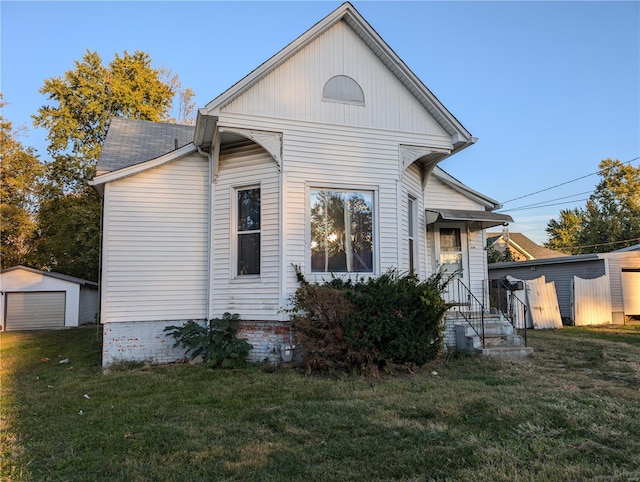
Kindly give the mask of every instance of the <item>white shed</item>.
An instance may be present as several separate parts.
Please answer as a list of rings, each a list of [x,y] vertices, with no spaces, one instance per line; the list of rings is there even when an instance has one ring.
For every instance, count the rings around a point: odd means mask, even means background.
[[[23,266],[16,266],[0,271],[0,290],[2,297],[0,304],[0,330],[8,331],[25,330],[58,329],[77,326],[81,324],[95,321],[99,308],[98,283],[57,273],[41,271]]]

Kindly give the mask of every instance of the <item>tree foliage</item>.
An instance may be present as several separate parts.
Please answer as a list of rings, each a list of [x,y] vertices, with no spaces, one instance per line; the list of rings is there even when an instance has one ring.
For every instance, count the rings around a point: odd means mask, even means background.
[[[24,147],[18,139],[11,122],[7,120],[0,114],[0,172],[0,235],[2,255],[0,261],[2,268],[27,263],[27,259],[32,250],[33,243],[37,230],[35,219],[38,206],[38,200],[44,168],[31,148]],[[6,105],[0,93],[0,108]]]
[[[588,200],[585,207],[561,211],[559,218],[550,220],[546,229],[549,239],[545,246],[569,254],[579,254],[611,251],[635,244],[640,241],[640,166],[635,168],[618,160],[605,159],[599,165],[601,179]]]
[[[40,163],[31,149],[23,149],[11,134],[11,124],[2,122],[2,166],[3,266],[20,262],[45,270],[49,269],[93,280],[98,277],[101,200],[87,182],[93,178],[110,119],[115,116],[150,121],[183,122],[193,113],[193,91],[182,88],[178,76],[167,69],[153,67],[149,54],[139,51],[118,55],[106,66],[96,52],[87,51],[81,60],[74,61],[74,68],[57,77],[46,79],[40,91],[48,100],[33,117],[34,125],[47,130],[49,160]],[[178,118],[171,117],[174,97],[179,100]]]

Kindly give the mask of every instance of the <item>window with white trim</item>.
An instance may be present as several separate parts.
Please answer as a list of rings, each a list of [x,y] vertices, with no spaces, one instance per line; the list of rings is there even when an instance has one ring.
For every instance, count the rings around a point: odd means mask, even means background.
[[[413,274],[415,270],[416,248],[415,237],[416,215],[416,205],[415,198],[409,195],[408,200],[407,208],[408,226],[408,250],[409,272]]]
[[[373,207],[374,192],[370,191],[323,189],[312,189],[310,193],[310,209],[311,272],[373,272],[374,258],[374,249],[373,234],[374,230]]]
[[[261,213],[261,192],[260,187],[250,187],[236,190],[236,207],[237,227],[236,232],[237,242],[236,246],[237,270],[237,276],[254,275],[260,275]]]

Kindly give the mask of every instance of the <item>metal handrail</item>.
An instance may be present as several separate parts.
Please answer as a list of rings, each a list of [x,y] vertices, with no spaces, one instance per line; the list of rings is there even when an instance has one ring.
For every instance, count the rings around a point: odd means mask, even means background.
[[[449,289],[450,302],[452,303],[452,310],[456,311],[471,327],[481,340],[483,349],[485,346],[484,314],[485,310],[484,306],[464,283],[461,279],[453,280],[454,291],[453,296]]]
[[[512,285],[505,279],[496,279],[498,289],[497,304],[496,308],[507,318],[515,330],[524,330],[524,344],[528,347],[527,334],[527,304],[519,298],[514,292]],[[517,323],[520,312],[522,317],[522,327],[519,327]]]

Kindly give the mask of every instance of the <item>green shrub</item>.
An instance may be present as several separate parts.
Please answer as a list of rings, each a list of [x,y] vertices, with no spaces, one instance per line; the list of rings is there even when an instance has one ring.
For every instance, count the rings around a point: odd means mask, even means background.
[[[189,320],[182,326],[169,326],[164,329],[167,335],[176,339],[174,346],[183,346],[186,350],[185,354],[193,359],[201,356],[204,364],[210,367],[232,368],[246,365],[246,359],[252,347],[246,340],[236,337],[240,319],[238,314],[231,314],[226,312],[222,319],[214,318],[204,325],[193,320]]]
[[[443,315],[450,306],[441,297],[448,280],[439,272],[422,282],[414,275],[400,275],[395,271],[391,271],[377,278],[361,279],[355,282],[334,277],[329,281],[322,284],[309,284],[299,270],[296,271],[301,285],[293,298],[294,308],[293,322],[298,344],[303,347],[305,362],[308,371],[329,371],[338,370],[374,374],[392,364],[411,364],[422,365],[436,358],[443,348]]]

